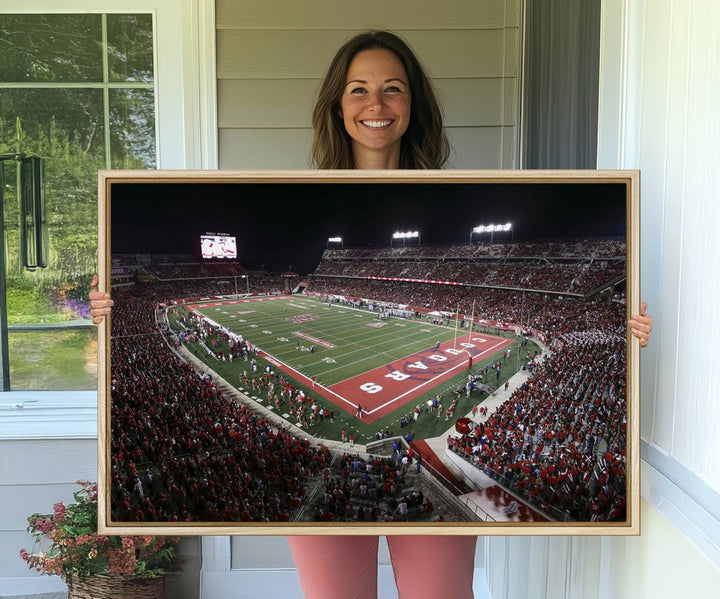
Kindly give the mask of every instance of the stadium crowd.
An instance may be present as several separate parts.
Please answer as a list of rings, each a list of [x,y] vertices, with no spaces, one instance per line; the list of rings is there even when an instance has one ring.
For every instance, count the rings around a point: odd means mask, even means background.
[[[240,277],[245,274],[245,270],[239,263],[233,262],[208,262],[204,263],[149,264],[144,268],[160,280],[185,279],[227,277]]]
[[[570,242],[566,241],[550,242],[509,242],[505,240],[496,243],[482,242],[475,242],[471,244],[439,245],[413,245],[372,249],[327,249],[323,255],[323,260],[331,260],[392,259],[399,258],[412,259],[435,258],[455,258],[470,259],[480,257],[495,257],[499,258],[518,257],[568,258],[591,259],[616,257],[625,258],[625,241],[616,239],[585,239]]]
[[[414,489],[407,479],[413,475],[410,465],[412,458],[407,454],[399,458],[374,458],[364,459],[358,455],[344,454],[340,457],[338,468],[327,466],[323,469],[324,490],[314,503],[312,517],[316,521],[352,521],[381,522],[429,520],[432,516],[434,509],[431,499],[425,497],[423,493]]]
[[[469,434],[447,439],[449,448],[475,464],[502,484],[555,518],[584,521],[615,520],[624,518],[626,497],[626,409],[624,339],[615,334],[595,332],[565,334],[554,342],[553,352],[543,359],[531,377]]]
[[[520,243],[388,248],[377,250],[364,249],[360,250],[326,250],[320,263],[314,273],[316,277],[348,277],[355,278],[380,277],[448,282],[495,287],[507,287],[538,291],[549,291],[585,295],[622,277],[624,273],[624,242],[609,240],[586,240],[581,242],[560,244]]]
[[[314,273],[316,277],[365,278],[377,277],[447,282],[495,287],[517,288],[535,291],[549,291],[584,295],[621,277],[624,273],[624,265],[609,264],[603,261],[594,263],[552,264],[543,261],[521,262],[489,262],[468,264],[464,261],[398,261],[322,262]]]
[[[199,373],[172,352],[157,329],[155,306],[166,295],[174,296],[198,293],[198,285],[191,285],[183,291],[178,285],[152,289],[141,287],[117,291],[112,323],[111,360],[111,504],[113,521],[287,521],[301,504],[307,477],[318,474],[331,456],[325,448],[316,448],[277,429],[253,412],[225,397],[210,378]]]

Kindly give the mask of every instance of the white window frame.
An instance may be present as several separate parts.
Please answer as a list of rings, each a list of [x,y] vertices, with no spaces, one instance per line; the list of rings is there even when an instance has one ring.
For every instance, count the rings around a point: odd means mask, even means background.
[[[155,61],[154,68],[156,115],[157,167],[163,169],[217,169],[217,130],[215,44],[215,8],[213,0],[59,0],[0,0],[0,14],[28,14],[149,13],[153,15]],[[26,439],[73,438],[97,438],[97,391],[0,391],[0,438]],[[34,419],[25,417],[24,406],[32,405],[59,412],[51,427],[43,427]]]

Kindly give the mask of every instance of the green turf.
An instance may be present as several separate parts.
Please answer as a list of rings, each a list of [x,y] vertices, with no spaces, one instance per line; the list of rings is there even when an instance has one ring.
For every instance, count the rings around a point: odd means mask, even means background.
[[[368,326],[379,321],[376,313],[337,304],[326,304],[314,299],[296,296],[290,299],[218,306],[204,305],[198,309],[212,321],[244,337],[266,352],[326,386],[331,385],[445,341],[457,339],[458,343],[467,340],[468,331],[434,325],[428,319],[388,319],[382,328]],[[425,406],[428,399],[440,394],[443,405],[447,407],[455,396],[453,392],[458,383],[464,386],[468,372],[464,370],[454,378],[444,382],[386,416],[369,425],[359,420],[302,385],[298,385],[325,407],[336,412],[335,422],[316,423],[310,432],[317,437],[339,439],[342,427],[353,433],[357,442],[373,441],[378,430],[389,430],[393,435],[411,432],[415,440],[442,435],[453,423],[445,421],[445,417],[423,412],[418,420],[401,431],[399,420],[401,416],[411,416],[415,405]],[[248,364],[241,361],[219,362],[198,346],[192,344],[188,347],[211,368],[232,384],[239,386],[239,372],[250,371]],[[499,381],[493,371],[485,381],[495,388],[503,383],[523,364],[517,359],[518,347],[516,340],[512,347],[512,358],[505,363]],[[455,412],[455,418],[463,415],[487,396],[475,390],[469,399],[463,392]],[[502,360],[502,350],[473,365],[472,373],[477,373],[488,363]],[[294,335],[297,331],[336,346],[330,349]],[[291,318],[301,315],[310,315],[315,319],[296,323]],[[259,359],[258,376],[262,374],[265,363]],[[290,406],[281,405],[279,412],[284,414]],[[216,351],[223,351],[220,344],[211,347]],[[265,406],[267,402],[264,392],[260,395]],[[171,323],[175,321],[174,310],[170,313]],[[537,347],[532,343],[528,348],[532,352]],[[312,344],[315,351],[311,354],[308,350]]]
[[[435,326],[426,322],[393,318],[383,321],[384,326],[377,328],[369,325],[379,324],[377,314],[336,304],[330,305],[306,298],[261,302],[213,307],[202,307],[200,311],[212,320],[251,341],[263,350],[309,377],[315,376],[317,381],[326,387],[432,346],[438,341],[444,342],[454,338],[456,332],[450,328]],[[336,346],[332,349],[292,334],[298,331]],[[292,316],[310,315],[317,319],[299,323],[292,323]],[[314,353],[309,353],[310,346],[314,346]],[[251,314],[236,314],[253,310]]]

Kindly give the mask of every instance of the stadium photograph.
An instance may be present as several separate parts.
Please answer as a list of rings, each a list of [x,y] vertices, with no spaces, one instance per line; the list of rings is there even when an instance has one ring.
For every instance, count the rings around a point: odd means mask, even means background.
[[[181,532],[198,526],[279,527],[314,524],[317,528],[410,525],[611,526],[629,522],[627,317],[628,185],[624,180],[471,181],[245,180],[142,180],[128,172],[111,184],[104,208],[110,252],[106,262],[114,304],[109,331],[105,402],[108,436],[105,449],[107,526],[171,525]]]

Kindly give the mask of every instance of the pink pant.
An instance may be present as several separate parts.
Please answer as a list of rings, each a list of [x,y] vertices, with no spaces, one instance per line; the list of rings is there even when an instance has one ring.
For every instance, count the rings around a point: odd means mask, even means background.
[[[387,536],[393,570],[400,599],[473,599],[472,585],[474,568],[474,559],[477,536],[446,536],[432,535],[428,536]],[[377,568],[378,536],[289,536],[288,540],[304,594],[306,599],[375,599],[377,595]]]

